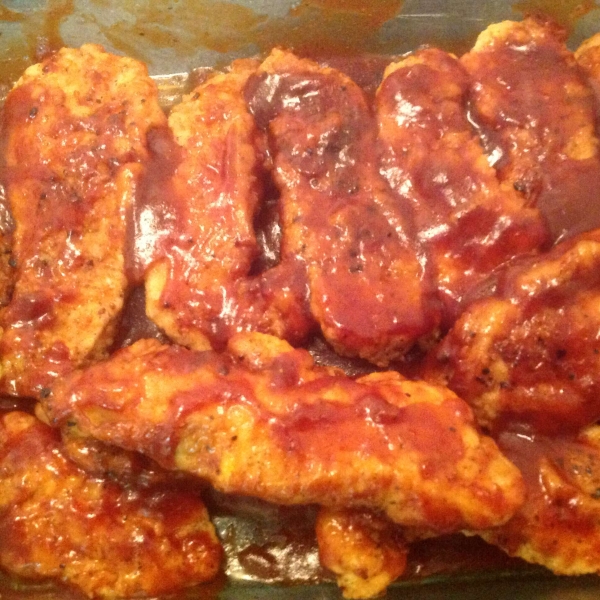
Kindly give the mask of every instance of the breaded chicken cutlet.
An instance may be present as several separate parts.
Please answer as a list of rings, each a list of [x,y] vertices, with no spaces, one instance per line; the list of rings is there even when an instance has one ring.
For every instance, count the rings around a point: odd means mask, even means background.
[[[156,87],[142,63],[106,53],[99,46],[87,45],[78,50],[66,48],[27,70],[8,95],[3,112],[4,156],[7,198],[15,222],[13,256],[16,266],[16,284],[9,304],[0,313],[1,338],[0,343],[0,387],[3,393],[21,396],[38,396],[58,377],[73,368],[106,356],[127,288],[125,269],[126,223],[148,155],[146,136],[150,128],[166,126],[166,119],[158,104]]]
[[[334,370],[314,366],[309,354],[273,337],[256,333],[235,335],[230,341],[227,354],[200,353],[146,339],[116,353],[111,359],[78,372],[58,383],[42,404],[50,424],[69,431],[147,455],[166,469],[183,471],[205,479],[220,491],[253,496],[280,504],[320,504],[333,507],[356,506],[384,511],[396,523],[440,531],[486,528],[504,522],[523,501],[520,474],[499,454],[492,440],[476,433],[470,411],[460,399],[444,389],[404,379],[395,372],[368,375],[355,381]]]
[[[468,120],[467,109],[469,77],[457,59],[441,50],[431,48],[419,51],[387,67],[376,97],[379,138],[382,146],[381,169],[398,199],[414,216],[416,236],[426,254],[442,307],[442,321],[446,326],[454,322],[470,292],[497,267],[514,257],[542,249],[548,241],[548,233],[539,210],[529,207],[513,188],[500,185],[495,169],[489,165],[478,135]]]
[[[328,342],[342,355],[361,357],[382,366],[401,356],[422,337],[428,336],[436,329],[439,319],[437,308],[431,298],[435,293],[428,284],[416,249],[411,242],[409,221],[392,196],[378,169],[375,123],[363,91],[349,78],[338,71],[275,49],[261,65],[248,93],[250,108],[259,125],[266,129],[273,158],[273,177],[279,189],[282,236],[281,257],[296,257],[306,264],[308,272],[310,309]]]
[[[90,597],[114,598],[163,594],[214,578],[221,567],[222,549],[197,491],[157,486],[121,486],[104,478],[90,476],[69,461],[62,452],[59,432],[26,413],[12,412],[0,417],[0,566],[20,576],[40,579],[53,577],[79,589]]]
[[[216,75],[198,87],[170,112],[169,123],[180,158],[168,183],[169,187],[162,202],[172,221],[165,224],[168,232],[164,239],[159,239],[146,260],[151,263],[145,274],[146,312],[174,341],[194,349],[222,349],[233,334],[246,330],[273,334],[297,344],[304,341],[314,324],[308,310],[305,267],[296,260],[287,261],[258,276],[249,276],[254,260],[260,253],[252,223],[258,210],[266,159],[266,141],[254,122],[243,95],[246,82],[257,71],[258,63],[239,61],[228,73]],[[143,226],[148,217],[141,214],[139,239],[142,244],[153,236],[144,233]]]
[[[595,128],[596,116],[594,94],[584,72],[578,67],[575,57],[566,47],[564,32],[550,23],[529,18],[521,22],[507,21],[489,26],[478,38],[472,50],[461,58],[461,63],[469,73],[471,117],[480,130],[486,149],[504,184],[511,185],[532,206],[537,206],[547,220],[554,239],[560,239],[590,229],[590,223],[600,227],[600,209],[596,209],[595,190],[600,186],[600,157],[598,153],[598,139]]]
[[[534,430],[552,434],[578,430],[597,421],[600,416],[600,349],[597,344],[600,323],[600,230],[595,230],[559,244],[548,253],[540,256],[521,259],[496,276],[496,293],[479,300],[467,308],[441,343],[432,350],[423,373],[425,378],[447,386],[470,404],[476,413],[478,423],[490,430],[500,431],[512,422],[525,423]]]

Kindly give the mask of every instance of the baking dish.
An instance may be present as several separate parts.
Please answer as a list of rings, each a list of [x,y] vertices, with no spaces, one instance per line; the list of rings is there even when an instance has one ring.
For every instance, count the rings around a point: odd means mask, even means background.
[[[5,78],[2,83],[5,92],[16,75],[30,61],[36,50],[30,36],[32,32],[42,32],[41,51],[62,41],[66,45],[77,46],[85,42],[98,42],[113,52],[129,54],[146,62],[159,87],[163,105],[168,109],[206,69],[226,64],[234,58],[254,55],[278,44],[289,44],[302,50],[326,55],[349,54],[353,52],[398,55],[427,42],[458,53],[470,45],[477,34],[490,23],[509,18],[519,18],[527,8],[544,8],[562,18],[571,29],[571,44],[574,48],[581,40],[600,30],[600,11],[592,10],[580,16],[581,2],[515,4],[508,2],[417,0],[372,2],[368,7],[357,1],[349,3],[318,0],[298,4],[286,1],[202,2],[190,0],[175,2],[116,2],[109,0],[36,3],[15,0],[3,3],[0,26],[0,50]],[[539,569],[510,567],[476,570],[459,575],[438,574],[396,584],[388,592],[388,598],[477,598],[493,589],[493,597],[564,598],[593,598],[600,594],[600,581],[592,577],[574,579],[556,578]],[[269,583],[260,583],[232,563],[227,567],[231,579],[182,593],[180,598],[340,598],[340,593],[332,583],[315,583],[320,575],[313,549],[307,541],[304,561],[290,577],[264,577]],[[215,518],[221,537],[233,529],[238,529],[237,547],[256,545],[255,560],[260,564],[261,546],[269,545],[272,556],[283,555],[287,548],[282,531],[306,515],[248,503],[244,507],[244,518],[234,519],[226,510]],[[3,579],[0,589],[4,598],[65,598],[77,595],[43,585],[27,584]],[[257,540],[262,519],[267,519],[268,538]],[[301,526],[310,530],[310,520]]]

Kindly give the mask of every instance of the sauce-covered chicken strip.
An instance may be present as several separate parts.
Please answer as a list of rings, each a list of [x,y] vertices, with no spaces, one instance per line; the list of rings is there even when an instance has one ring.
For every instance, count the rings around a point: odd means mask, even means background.
[[[363,357],[381,366],[400,356],[420,338],[434,330],[439,322],[433,287],[426,278],[415,246],[409,239],[409,223],[392,196],[378,169],[375,123],[362,90],[344,74],[275,49],[260,67],[258,77],[249,83],[248,94],[251,109],[260,126],[267,128],[274,162],[274,178],[281,192],[282,234],[282,256],[300,257],[308,266],[311,310],[326,338],[340,354]]]
[[[502,189],[493,168],[489,166],[478,137],[468,121],[466,101],[469,84],[468,75],[455,57],[436,49],[425,49],[388,66],[377,94],[377,113],[382,151],[382,171],[401,203],[414,212],[417,235],[422,245],[427,251],[437,278],[437,284],[444,307],[445,324],[451,324],[459,312],[462,299],[498,265],[516,256],[540,248],[548,235],[538,210],[525,207],[523,200],[512,187]]]
[[[381,510],[398,523],[444,531],[468,528],[485,528],[505,521],[522,502],[522,484],[519,472],[498,451],[492,439],[479,435],[472,424],[472,413],[464,402],[446,389],[403,379],[397,373],[373,374],[354,381],[333,369],[316,367],[306,350],[295,350],[284,341],[258,333],[234,335],[225,354],[191,351],[181,347],[164,346],[155,340],[143,340],[115,354],[109,361],[80,370],[57,384],[42,404],[51,424],[130,450],[146,454],[165,468],[184,471],[206,479],[221,491],[254,496],[281,504],[317,503],[334,507],[363,507]]]
[[[166,593],[212,579],[220,568],[222,551],[204,506],[196,492],[164,487],[122,487],[105,479],[89,476],[68,460],[61,451],[60,433],[25,413],[11,412],[0,417],[0,566],[22,577],[59,579],[93,597],[115,598]]]
[[[600,209],[596,199],[596,191],[600,185],[600,160],[598,154],[598,140],[595,133],[595,108],[593,91],[564,42],[564,33],[551,25],[527,18],[521,22],[504,22],[489,26],[479,37],[473,49],[460,59],[472,78],[470,97],[471,116],[480,128],[487,151],[503,182],[512,185],[530,204],[538,207],[547,220],[553,237],[560,239],[600,225]]]
[[[424,378],[445,384],[473,407],[479,424],[494,429],[502,428],[508,422],[526,423],[538,431],[551,432],[576,430],[600,419],[600,347],[598,339],[600,324],[600,229],[559,244],[547,254],[518,261],[497,276],[496,293],[475,303],[467,309],[437,348],[430,353]]]
[[[519,467],[524,475],[527,488],[527,499],[524,505],[506,525],[480,534],[487,541],[499,546],[512,556],[517,556],[529,562],[543,565],[557,574],[576,575],[591,573],[600,573],[600,428],[594,425],[573,439],[563,438],[530,437],[522,435],[505,433],[500,436],[499,443],[503,450]]]
[[[326,567],[336,574],[338,585],[341,589],[345,598],[354,599],[368,598],[379,596],[388,586],[405,571],[408,547],[401,534],[400,528],[392,526],[388,520],[372,513],[358,510],[343,510],[321,509],[318,515],[316,527],[320,561]]]
[[[254,61],[240,61],[227,73],[217,75],[198,87],[171,111],[169,122],[180,157],[160,206],[149,206],[139,214],[139,245],[152,244],[152,236],[156,237],[158,247],[152,250],[150,258],[155,260],[145,277],[147,315],[175,341],[197,350],[216,348],[222,349],[231,335],[241,330],[257,330],[300,343],[314,323],[308,311],[305,268],[296,261],[277,266],[260,276],[248,277],[254,259],[260,254],[252,223],[258,206],[265,151],[264,133],[258,131],[245,103],[243,92],[247,80],[257,70]],[[157,207],[170,216],[167,235],[155,236],[153,219],[148,217]]]
[[[166,120],[158,105],[155,86],[141,63],[105,53],[99,46],[86,45],[79,49],[63,49],[42,63],[29,68],[7,97],[3,117],[7,195],[15,222],[14,257],[17,269],[17,280],[11,303],[0,313],[2,370],[0,385],[4,392],[24,396],[36,396],[58,376],[74,367],[103,356],[112,339],[115,320],[122,306],[126,285],[124,259],[126,220],[147,155],[146,136],[149,128],[165,126]]]

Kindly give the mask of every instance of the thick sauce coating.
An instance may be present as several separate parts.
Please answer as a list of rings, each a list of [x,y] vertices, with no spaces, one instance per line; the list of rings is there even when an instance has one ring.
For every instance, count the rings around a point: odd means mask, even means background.
[[[600,229],[561,243],[546,255],[519,260],[497,276],[496,293],[478,301],[467,309],[437,348],[431,351],[424,373],[425,377],[445,384],[473,407],[480,425],[498,430],[510,423],[524,423],[538,431],[549,433],[575,431],[600,419],[600,347],[598,341],[600,321]]]
[[[310,290],[310,307],[326,338],[340,354],[365,358],[381,366],[399,357],[422,336],[429,334],[436,328],[439,318],[434,292],[425,277],[419,254],[410,236],[410,223],[394,200],[378,171],[376,149],[376,128],[364,94],[356,84],[340,72],[275,49],[261,65],[257,79],[249,82],[248,95],[251,109],[258,123],[268,129],[274,165],[274,178],[281,192],[282,257],[298,257],[307,265]]]
[[[243,90],[247,80],[257,70],[254,61],[239,61],[229,73],[217,75],[201,85],[173,109],[169,117],[169,124],[181,156],[166,191],[162,190],[162,226],[151,205],[138,210],[138,253],[149,253],[145,261],[154,261],[145,277],[147,314],[174,340],[194,349],[222,348],[234,333],[244,330],[263,331],[299,344],[314,324],[308,311],[305,268],[296,261],[289,261],[255,277],[248,276],[259,250],[253,227],[264,176],[265,147],[264,135],[258,131],[244,101]],[[147,246],[153,243],[158,246],[148,252]]]
[[[427,253],[444,309],[444,324],[449,327],[460,312],[463,301],[494,268],[516,256],[539,249],[545,243],[547,232],[537,209],[528,208],[512,187],[500,186],[494,169],[489,166],[478,136],[468,121],[466,104],[469,78],[457,59],[440,50],[427,48],[388,66],[376,100],[380,142],[382,151],[381,169],[400,202],[413,212],[418,239]]]
[[[532,19],[521,22],[505,22],[489,26],[479,37],[473,49],[460,59],[472,79],[470,95],[472,118],[481,130],[487,151],[503,182],[513,185],[529,204],[538,207],[547,220],[554,239],[560,239],[600,226],[600,211],[595,192],[600,186],[600,158],[598,154],[598,141],[595,131],[595,108],[593,91],[564,43],[562,32],[555,27]]]
[[[222,551],[205,508],[197,493],[164,486],[144,487],[134,486],[122,487],[106,479],[90,476],[69,461],[62,452],[59,432],[25,413],[11,412],[0,417],[0,566],[16,574],[36,578],[55,577],[75,587],[92,597],[126,597],[161,594],[212,579],[220,568]]]
[[[110,360],[77,373],[58,384],[42,404],[52,424],[126,449],[142,452],[166,468],[181,470],[204,478],[221,491],[248,495],[283,504],[314,503],[335,507],[364,507],[384,511],[397,523],[439,531],[486,527],[506,521],[523,500],[519,472],[501,456],[492,440],[476,433],[469,408],[449,391],[422,383],[405,380],[395,373],[373,374],[354,381],[333,370],[315,367],[306,350],[294,350],[284,341],[256,333],[235,335],[229,343],[229,354],[195,353],[180,347],[164,346],[154,340],[141,341],[115,354]]]
[[[54,379],[74,367],[104,356],[113,338],[115,322],[121,308],[127,284],[124,267],[126,215],[132,204],[147,155],[146,140],[148,129],[165,125],[165,118],[158,104],[156,89],[141,63],[105,53],[99,46],[87,45],[78,50],[64,49],[42,63],[29,68],[8,96],[3,113],[4,156],[7,195],[15,223],[13,256],[17,270],[17,280],[10,304],[0,314],[2,368],[0,386],[3,392],[23,396],[35,396],[50,385]]]

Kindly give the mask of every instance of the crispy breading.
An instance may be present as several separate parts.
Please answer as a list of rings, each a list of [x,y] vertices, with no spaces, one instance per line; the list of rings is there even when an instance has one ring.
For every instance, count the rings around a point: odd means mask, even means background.
[[[271,336],[255,333],[233,336],[227,354],[193,352],[181,347],[163,346],[155,340],[143,340],[115,354],[109,361],[94,365],[59,382],[42,404],[50,422],[68,431],[146,454],[165,468],[185,471],[207,480],[220,491],[248,495],[283,504],[316,503],[333,507],[362,507],[381,510],[398,523],[440,531],[486,527],[506,521],[523,500],[520,474],[498,451],[493,441],[475,431],[467,404],[445,389],[407,380],[392,372],[368,375],[355,381],[334,370],[316,367],[309,354]]]
[[[424,370],[424,378],[446,385],[472,406],[479,424],[490,429],[500,429],[510,422],[526,423],[537,430],[552,433],[577,430],[596,421],[600,416],[600,347],[597,339],[600,326],[600,229],[561,243],[547,254],[517,262],[497,276],[496,293],[478,301],[467,309],[437,348],[432,350]]]
[[[504,433],[500,438],[500,446],[516,463],[524,474],[527,487],[527,501],[514,517],[505,525],[480,534],[487,541],[499,546],[512,556],[517,556],[529,562],[543,565],[557,574],[568,575],[578,575],[590,573],[600,573],[600,427],[592,426],[573,439],[534,437]]]
[[[112,598],[162,594],[212,579],[220,568],[222,551],[204,506],[196,491],[158,486],[120,486],[103,478],[88,475],[67,459],[62,451],[59,433],[26,413],[12,412],[0,417],[0,565],[14,574],[35,578],[55,578],[79,589],[91,597]]]
[[[380,366],[401,356],[421,338],[431,335],[440,321],[434,292],[424,274],[417,250],[410,240],[410,224],[394,199],[379,172],[375,123],[364,93],[352,80],[335,69],[323,67],[284,51],[274,50],[261,65],[249,96],[251,109],[258,123],[268,130],[274,165],[273,176],[281,194],[282,257],[299,257],[308,267],[311,310],[326,338],[341,355],[364,357]]]
[[[336,574],[338,584],[345,598],[353,599],[370,598],[377,596],[386,590],[387,586],[401,575],[405,569],[408,547],[403,538],[400,528],[393,526],[387,519],[366,511],[321,509],[317,517],[316,530],[321,564]]]
[[[507,21],[489,26],[479,37],[473,49],[460,59],[472,79],[470,97],[470,115],[482,134],[487,152],[505,184],[512,185],[530,204],[538,207],[547,220],[553,237],[561,239],[600,225],[600,212],[594,191],[600,186],[600,162],[595,124],[595,99],[593,91],[564,42],[565,33],[552,24],[529,18],[519,22]]]
[[[3,114],[3,125],[8,199],[15,223],[13,257],[16,262],[17,279],[11,303],[0,313],[2,366],[1,387],[5,393],[35,397],[61,373],[104,355],[113,338],[115,322],[121,308],[127,284],[124,264],[126,221],[147,156],[146,138],[149,128],[165,126],[166,120],[158,104],[156,88],[143,65],[135,60],[105,53],[100,46],[86,45],[79,49],[65,49],[27,70],[8,95]]]
[[[382,150],[382,171],[397,196],[397,200],[413,212],[417,235],[434,273],[444,311],[444,323],[449,326],[459,313],[464,300],[494,268],[516,256],[539,249],[546,241],[548,234],[538,210],[528,207],[512,187],[500,186],[495,170],[489,165],[478,137],[467,117],[468,75],[456,58],[440,50],[429,48],[417,52],[388,66],[376,97],[377,116]]]
[[[145,276],[147,314],[175,341],[197,350],[223,347],[231,335],[242,330],[257,330],[299,342],[305,338],[312,325],[306,300],[306,279],[300,263],[281,265],[260,276],[248,277],[252,264],[259,251],[253,225],[264,175],[265,145],[264,134],[257,129],[245,103],[243,92],[248,78],[257,71],[255,61],[238,61],[229,72],[216,75],[199,86],[171,111],[168,121],[181,156],[169,183],[168,210],[174,214],[165,243],[154,251],[153,262]]]

